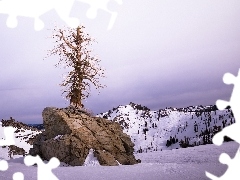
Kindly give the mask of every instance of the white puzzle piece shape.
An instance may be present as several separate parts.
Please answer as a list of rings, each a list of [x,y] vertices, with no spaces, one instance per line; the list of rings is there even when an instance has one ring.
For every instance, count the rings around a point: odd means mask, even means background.
[[[9,28],[13,28],[17,27],[18,23],[17,17],[20,16],[25,17],[29,17],[34,19],[34,29],[37,31],[44,29],[44,22],[40,18],[40,16],[53,9],[54,9],[62,20],[70,27],[75,28],[79,25],[79,19],[77,18],[70,17],[71,10],[75,1],[76,0],[0,0],[0,13],[9,15],[7,19],[6,23]],[[90,7],[86,14],[88,18],[96,18],[98,9],[108,12],[111,16],[108,27],[108,31],[112,28],[117,16],[117,12],[112,11],[108,9],[108,4],[110,0],[78,0],[78,1],[89,4]],[[114,0],[120,5],[122,4],[122,0]]]
[[[8,169],[8,165],[7,161],[3,160],[0,160],[0,171],[6,171]]]
[[[15,144],[15,140],[14,133],[15,129],[13,127],[9,126],[8,127],[4,127],[4,132],[5,138],[4,140],[0,140],[0,146],[6,146],[13,145]],[[0,171],[6,171],[8,168],[8,162],[5,160],[0,160]],[[24,176],[21,172],[17,172],[13,174],[13,180],[24,180]]]
[[[17,172],[13,174],[13,180],[24,180],[24,176],[21,172]]]
[[[56,168],[60,165],[60,161],[56,158],[55,157],[51,158],[47,165],[45,164],[39,156],[33,156],[29,155],[24,158],[24,162],[26,166],[31,166],[35,164],[37,164],[38,170],[38,180],[44,180],[49,179],[54,180],[58,180],[58,178],[52,173],[52,169]]]
[[[216,103],[218,109],[222,110],[228,106],[231,106],[231,108],[233,112],[235,120],[235,123],[231,125],[226,127],[216,134],[213,138],[213,143],[216,145],[221,146],[224,141],[224,136],[227,136],[235,141],[240,144],[240,138],[239,134],[240,130],[240,110],[239,112],[240,106],[240,68],[237,77],[229,73],[226,73],[223,77],[223,82],[226,84],[234,84],[234,86],[231,97],[229,102],[221,100],[218,100]],[[220,155],[219,160],[222,164],[226,164],[228,165],[228,169],[227,170],[221,177],[217,177],[212,174],[208,172],[205,172],[207,177],[213,180],[229,180],[240,179],[240,173],[239,169],[240,165],[240,148],[239,148],[234,158],[232,160],[227,154],[223,153]]]
[[[0,142],[0,146],[4,146],[15,145],[15,141],[14,132],[15,131],[13,127],[9,126],[10,127],[4,127],[4,131],[5,139],[2,140],[1,138]]]

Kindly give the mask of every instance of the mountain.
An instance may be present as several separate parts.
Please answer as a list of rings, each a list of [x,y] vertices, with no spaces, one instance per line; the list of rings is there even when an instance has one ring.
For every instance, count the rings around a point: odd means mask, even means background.
[[[239,146],[236,142],[230,142],[224,143],[219,147],[211,144],[203,146],[186,148],[178,148],[210,143],[211,143],[211,136],[219,130],[235,122],[232,111],[228,108],[222,111],[218,110],[215,106],[193,106],[185,108],[168,108],[152,111],[147,107],[132,103],[128,105],[120,106],[99,115],[113,121],[119,122],[126,133],[130,135],[135,144],[136,158],[141,159],[142,163],[131,166],[126,166],[110,167],[100,166],[95,157],[89,156],[84,166],[72,167],[66,167],[63,163],[56,169],[52,172],[60,179],[63,180],[71,178],[72,180],[83,179],[114,179],[118,180],[131,179],[159,179],[166,180],[170,179],[174,180],[185,179],[206,179],[205,170],[216,175],[221,175],[226,171],[226,167],[219,163],[219,158],[220,152],[224,152],[233,157],[236,153]],[[15,171],[24,173],[24,179],[37,179],[38,167],[34,166],[26,167],[24,164],[24,158],[22,154],[22,148],[27,155],[32,143],[36,135],[42,132],[35,127],[43,127],[44,126],[31,125],[32,127],[10,118],[10,120],[2,120],[0,123],[0,139],[5,139],[4,131],[3,127],[13,125],[16,145],[13,150],[10,146],[4,146],[0,147],[0,161],[6,159],[10,168],[0,172],[0,179],[11,179]],[[19,153],[15,154],[17,149]],[[97,166],[93,168],[88,166]],[[184,142],[180,143],[181,139]],[[173,149],[168,151],[167,149]]]
[[[125,133],[129,135],[135,144],[135,151],[139,153],[144,152],[160,151],[167,149],[174,149],[183,148],[207,144],[212,144],[212,137],[223,128],[230,125],[235,122],[233,114],[229,106],[224,110],[218,110],[216,106],[191,106],[184,108],[173,108],[171,107],[155,111],[151,111],[148,107],[130,102],[130,104],[123,106],[121,105],[107,112],[98,114],[97,116],[101,117],[120,123]],[[224,141],[230,141],[230,138],[226,137]]]
[[[130,136],[135,145],[134,148],[136,153],[159,151],[169,149],[175,149],[201,145],[206,144],[211,144],[213,135],[215,134],[223,128],[235,122],[233,114],[229,107],[224,110],[218,110],[216,106],[191,106],[184,108],[173,108],[171,107],[154,111],[144,106],[137,104],[131,102],[129,105],[119,106],[97,116],[105,118],[119,123],[122,127],[124,132]],[[44,130],[43,124],[31,124],[27,125],[23,123],[15,121],[14,119],[10,118],[10,120],[2,120],[0,124],[0,133],[3,126],[13,126],[15,129],[15,136],[17,139],[16,147],[23,148],[28,152],[36,135]],[[4,138],[4,133],[0,134],[0,138]],[[8,149],[3,153],[7,155]],[[232,140],[226,137],[226,141]]]
[[[1,140],[6,138],[4,132],[4,127],[11,126],[13,127],[14,131],[14,135],[15,145],[5,146],[0,147],[0,159],[3,159],[8,160],[11,158],[23,157],[22,156],[22,155],[26,155],[32,147],[33,142],[37,134],[41,133],[43,132],[37,129],[38,128],[31,127],[21,122],[17,122],[16,120],[11,117],[10,116],[10,120],[1,120],[0,125],[0,140]]]
[[[31,127],[36,128],[39,130],[44,130],[44,125],[42,124],[26,124]]]

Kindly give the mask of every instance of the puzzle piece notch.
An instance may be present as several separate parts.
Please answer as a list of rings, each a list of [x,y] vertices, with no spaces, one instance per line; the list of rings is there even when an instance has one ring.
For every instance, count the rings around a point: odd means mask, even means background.
[[[240,144],[240,136],[238,136],[238,133],[240,129],[240,121],[239,123],[240,117],[240,110],[239,112],[240,103],[239,98],[240,100],[240,70],[239,68],[238,76],[236,77],[230,73],[225,73],[223,77],[223,82],[227,84],[234,84],[232,95],[229,102],[221,100],[217,100],[216,103],[217,107],[221,110],[222,110],[228,106],[231,106],[236,122],[233,124],[224,128],[224,129],[216,134],[213,138],[213,143],[219,146],[223,143],[224,139],[224,136],[228,136],[229,137]]]
[[[51,158],[48,164],[43,163],[42,159],[38,156],[34,157],[29,155],[25,157],[24,160],[25,165],[30,166],[36,163],[38,164],[38,180],[44,180],[49,179],[54,180],[58,180],[58,178],[50,171],[55,168],[56,168],[60,165],[60,161],[56,158],[55,157]],[[4,127],[4,132],[6,139],[4,140],[0,140],[0,146],[14,145],[15,144],[14,137],[14,133],[15,129],[11,126],[7,126],[9,127]],[[8,168],[8,162],[5,160],[0,160],[0,171],[6,171]],[[15,172],[12,177],[13,179],[14,180],[24,180],[24,176],[23,173],[19,172]]]
[[[229,137],[235,141],[240,144],[240,137],[239,135],[240,125],[239,123],[235,123],[226,127],[216,134],[214,136],[212,139],[213,143],[218,146],[222,145],[222,144],[224,141],[224,136],[228,136]]]
[[[229,165],[228,166],[228,170],[220,177],[218,177],[206,171],[205,173],[207,177],[211,179],[212,180],[230,180],[228,179],[235,180],[239,180],[240,174],[239,168],[240,164],[240,147],[236,153],[235,157],[232,160],[229,155],[225,153],[222,153],[219,158],[219,161],[223,164]]]
[[[230,84],[235,84],[237,81],[236,75],[235,77],[233,74],[229,73],[225,73],[223,77],[223,81],[224,83],[229,85]]]
[[[224,136],[228,136],[229,137],[240,144],[240,138],[238,135],[240,128],[240,115],[239,111],[240,103],[239,98],[240,100],[240,68],[237,77],[229,73],[225,73],[223,77],[223,82],[226,84],[234,84],[234,89],[233,87],[232,95],[229,102],[221,100],[216,101],[216,106],[217,104],[218,109],[222,110],[228,106],[230,105],[234,114],[235,119],[236,121],[235,123],[231,125],[226,127],[216,134],[215,135],[212,140],[214,144],[220,146],[224,141]],[[219,160],[222,164],[226,164],[228,165],[228,169],[221,177],[217,177],[210,173],[206,172],[205,173],[207,177],[213,180],[223,180],[234,179],[238,180],[240,176],[240,172],[238,169],[240,165],[240,146],[233,160],[231,159],[229,155],[225,153],[222,153],[219,158]]]
[[[49,11],[55,9],[60,18],[69,26],[72,27],[77,27],[79,24],[79,20],[76,18],[71,18],[69,17],[73,4],[75,0],[20,0],[3,0],[1,1],[0,2],[0,13],[9,14],[9,16],[6,23],[8,27],[13,28],[17,27],[18,24],[17,17],[18,16],[34,18],[34,29],[37,31],[42,30],[44,27],[44,23],[39,17]]]
[[[76,28],[79,24],[79,20],[78,18],[70,17],[69,18],[71,11],[71,10],[75,1],[76,0],[57,0],[57,1],[54,6],[54,10],[56,11],[58,15],[68,26],[72,28]]]
[[[219,110],[223,110],[228,106],[231,104],[227,101],[221,100],[217,100],[216,103],[216,105]]]
[[[9,127],[4,127],[4,134],[6,138],[5,140],[0,140],[0,146],[14,145],[15,143],[14,139],[15,141],[14,133],[15,129],[11,126],[7,126]],[[6,171],[8,168],[8,162],[5,160],[0,160],[0,171]],[[13,174],[13,180],[24,180],[24,177],[22,173],[20,172],[18,172]]]
[[[29,17],[34,18],[34,29],[37,31],[44,29],[44,23],[39,17],[49,11],[54,9],[62,20],[70,27],[75,28],[79,25],[79,19],[70,17],[70,13],[75,0],[2,0],[0,3],[0,13],[9,14],[9,16],[6,23],[9,28],[14,28],[18,26],[17,16]],[[110,13],[111,17],[108,27],[109,31],[112,27],[117,17],[117,13],[112,11],[108,9],[107,5],[110,0],[78,0],[78,1],[86,3],[90,5],[90,7],[86,14],[88,18],[96,18],[98,9],[101,9]],[[118,4],[122,4],[122,0],[115,0]]]
[[[237,83],[236,82],[236,77],[230,73],[225,73],[223,77],[223,82],[228,85],[231,84]],[[217,106],[219,110],[224,110],[227,106],[231,105],[231,102],[229,101],[230,102],[222,100],[217,100],[216,102],[216,106]]]
[[[108,26],[108,30],[112,29],[114,23],[115,23],[117,16],[118,13],[113,11],[109,10],[108,5],[111,0],[77,0],[85,3],[86,3],[90,5],[90,7],[87,12],[86,15],[89,19],[95,19],[97,15],[97,11],[100,9],[105,11],[111,14],[111,16]],[[123,3],[122,0],[115,0],[120,6]]]
[[[13,180],[24,180],[24,176],[21,172],[17,172],[13,174]]]
[[[17,27],[18,23],[17,18],[13,16],[9,15],[9,17],[7,19],[6,24],[9,28],[13,28]]]
[[[103,10],[112,14],[114,12],[110,10],[109,11],[108,5],[111,0],[77,0],[79,1],[90,5],[90,7],[87,12],[86,14],[89,19],[93,19],[96,18],[97,14],[97,12],[99,9]],[[115,1],[120,5],[122,4],[122,0],[113,0]]]
[[[240,110],[239,112],[240,103],[239,98],[240,100],[240,70],[239,68],[238,75],[239,76],[234,76],[233,74],[229,73],[225,73],[223,77],[223,81],[224,83],[229,85],[230,84],[234,84],[233,91],[232,90],[232,95],[229,102],[221,100],[218,100],[216,103],[218,109],[222,110],[228,106],[231,106],[232,110],[234,114],[235,120],[236,118],[236,124],[238,120],[239,122],[240,120]]]
[[[15,140],[14,133],[15,129],[11,126],[7,126],[9,127],[4,127],[4,131],[5,137],[7,139],[3,140],[0,140],[0,146],[4,146],[15,145]]]
[[[27,17],[34,18],[34,27],[36,31],[40,30],[44,27],[44,23],[39,18],[41,15],[52,9],[53,9],[54,5],[56,2],[56,0],[8,0],[3,0],[1,1],[0,2],[0,13],[7,14],[9,14],[9,16],[6,23],[9,28],[13,28],[17,27],[18,23],[17,16]]]
[[[40,155],[34,156],[36,157],[29,155],[24,158],[24,162],[26,166],[31,166],[37,163],[38,167],[38,180],[44,180],[49,179],[54,180],[58,180],[58,178],[53,174],[51,170],[58,167],[60,165],[60,161],[56,158],[55,157],[51,158],[47,165],[45,164],[39,156]]]
[[[0,171],[6,171],[8,169],[8,165],[7,161],[3,160],[0,160]]]

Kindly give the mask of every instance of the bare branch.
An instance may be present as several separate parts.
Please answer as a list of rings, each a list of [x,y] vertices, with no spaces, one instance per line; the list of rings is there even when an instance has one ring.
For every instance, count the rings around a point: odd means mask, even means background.
[[[88,46],[95,41],[83,32],[84,26],[80,26],[75,29],[70,28],[60,29],[54,29],[54,34],[51,38],[56,39],[55,43],[57,44],[53,49],[48,52],[48,56],[55,55],[59,56],[59,62],[55,65],[58,66],[63,65],[68,68],[73,68],[69,72],[64,80],[60,86],[65,87],[63,94],[66,94],[66,98],[70,100],[70,104],[71,104],[77,107],[82,107],[82,100],[89,97],[90,93],[90,85],[92,84],[97,89],[106,87],[99,82],[100,77],[104,77],[104,70],[99,65],[100,59],[90,55],[92,51],[88,49]]]

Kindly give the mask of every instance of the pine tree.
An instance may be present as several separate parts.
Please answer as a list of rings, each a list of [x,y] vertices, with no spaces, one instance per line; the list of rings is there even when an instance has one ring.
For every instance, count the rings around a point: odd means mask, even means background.
[[[90,85],[94,85],[96,89],[106,87],[100,83],[99,80],[100,77],[104,77],[104,70],[99,65],[100,60],[97,58],[91,55],[92,50],[89,50],[88,46],[92,45],[93,39],[88,36],[90,35],[83,33],[84,26],[79,26],[76,28],[67,28],[61,29],[55,28],[52,38],[56,40],[56,45],[53,49],[49,51],[48,56],[54,55],[58,55],[60,59],[56,66],[57,67],[63,64],[65,68],[71,68],[71,69],[67,76],[61,85],[62,87],[66,87],[62,94],[66,94],[66,99],[70,99],[70,105],[75,106],[73,107],[79,108],[83,107],[82,100],[83,100],[89,97],[90,89]]]

